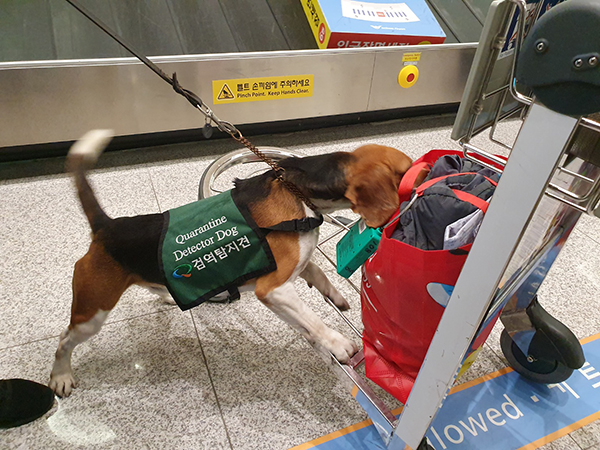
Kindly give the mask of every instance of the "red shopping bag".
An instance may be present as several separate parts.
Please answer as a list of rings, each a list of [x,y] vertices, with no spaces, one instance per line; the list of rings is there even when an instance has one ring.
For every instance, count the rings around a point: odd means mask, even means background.
[[[377,250],[363,266],[362,277],[361,302],[364,328],[363,336],[366,376],[402,402],[406,402],[440,320],[450,295],[468,255],[470,244],[454,250],[422,250],[390,237],[395,228],[395,222],[384,230]],[[400,203],[410,199],[414,183],[420,173],[442,156],[463,153],[449,150],[434,150],[417,160],[403,178],[399,191]],[[476,197],[474,203],[467,198],[470,194],[463,193],[458,197],[485,211],[487,203]],[[483,330],[478,339],[478,344],[484,342],[494,323]],[[417,188],[417,193],[427,185],[431,186],[435,181],[431,180]]]

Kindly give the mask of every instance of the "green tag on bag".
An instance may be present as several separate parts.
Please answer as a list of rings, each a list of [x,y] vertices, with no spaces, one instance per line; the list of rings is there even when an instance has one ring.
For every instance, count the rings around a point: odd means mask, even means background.
[[[348,278],[376,251],[382,234],[382,230],[369,227],[361,220],[353,225],[343,238],[339,241],[336,247],[337,264],[337,273],[344,277]]]

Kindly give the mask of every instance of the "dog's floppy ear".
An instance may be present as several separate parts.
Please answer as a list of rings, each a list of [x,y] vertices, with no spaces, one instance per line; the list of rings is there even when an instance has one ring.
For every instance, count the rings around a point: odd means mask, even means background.
[[[411,159],[398,150],[378,145],[368,145],[359,148],[353,153],[356,158],[347,178],[348,186],[345,196],[351,202],[353,211],[361,215],[369,227],[378,227],[384,225],[399,207],[398,188],[401,178],[411,165]]]
[[[371,170],[362,172],[354,175],[351,179],[345,195],[352,204],[352,210],[361,216],[365,221],[368,226],[375,228],[384,224],[398,208],[399,201],[397,191],[397,187],[394,182],[396,175],[385,166],[373,166]]]
[[[386,163],[394,173],[396,177],[396,187],[398,187],[401,179],[405,173],[409,170],[412,164],[412,160],[406,155],[400,151],[390,147],[385,147]]]

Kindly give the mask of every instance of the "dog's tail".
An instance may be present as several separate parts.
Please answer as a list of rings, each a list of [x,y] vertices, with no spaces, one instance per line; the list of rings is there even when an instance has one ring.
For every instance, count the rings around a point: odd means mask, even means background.
[[[86,177],[86,171],[90,168],[94,166],[102,152],[113,137],[113,132],[110,130],[92,130],[86,134],[72,146],[67,156],[66,165],[66,171],[73,173],[78,195],[85,214],[94,234],[110,219],[103,210],[98,202],[92,189]]]

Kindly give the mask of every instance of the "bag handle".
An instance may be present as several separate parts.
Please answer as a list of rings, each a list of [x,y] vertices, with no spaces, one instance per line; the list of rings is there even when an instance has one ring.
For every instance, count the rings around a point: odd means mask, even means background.
[[[471,204],[485,213],[489,205],[486,201],[474,195],[467,192],[456,189],[451,189],[458,199]],[[447,178],[463,175],[476,175],[479,173],[473,172],[460,173],[450,174],[432,179],[420,185],[416,190],[416,195],[421,196],[425,190],[440,181]],[[482,175],[487,180],[494,186],[497,186],[497,182],[487,177]]]
[[[489,178],[476,172],[464,172],[458,173],[450,174],[438,177],[427,181],[427,182],[423,183],[419,186],[418,186],[416,191],[418,195],[422,195],[423,191],[440,181],[444,179],[457,176],[468,175],[481,175],[494,186],[497,186],[497,182],[496,182]]]
[[[428,162],[422,161],[412,165],[402,178],[398,190],[399,199],[410,198],[412,193],[415,188],[415,184],[422,170],[432,168]],[[489,205],[487,202],[472,194],[463,191],[452,189],[456,196],[461,200],[471,204],[485,213]],[[422,195],[424,190],[438,182],[446,178],[468,174],[474,175],[482,175],[477,172],[465,172],[461,173],[450,174],[432,179],[416,187],[416,195],[406,209],[408,209],[416,198]],[[384,229],[392,225],[399,219],[402,213],[399,209],[396,215],[384,226]],[[497,186],[497,182],[483,175],[482,176],[494,186]]]
[[[485,214],[489,205],[486,201],[474,195],[464,191],[452,189],[452,190],[457,197],[458,198],[463,201],[469,203],[479,209]]]
[[[398,190],[398,194],[400,198],[407,197],[411,194],[415,186],[414,186],[420,174],[423,169],[430,169],[430,164],[425,161],[413,164],[403,176],[400,183]]]

